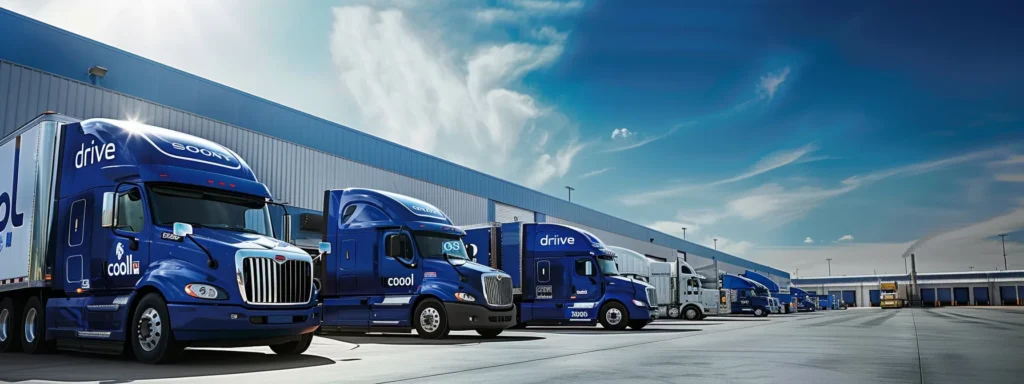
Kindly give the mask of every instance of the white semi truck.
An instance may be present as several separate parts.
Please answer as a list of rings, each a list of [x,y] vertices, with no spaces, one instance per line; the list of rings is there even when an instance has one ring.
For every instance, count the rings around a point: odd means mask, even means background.
[[[658,296],[659,310],[663,316],[674,319],[683,318],[690,320],[699,320],[711,315],[718,315],[727,313],[727,306],[721,305],[722,295],[721,291],[717,289],[704,288],[701,280],[707,280],[704,276],[697,274],[695,269],[680,257],[671,262],[651,262],[651,284],[657,288]]]

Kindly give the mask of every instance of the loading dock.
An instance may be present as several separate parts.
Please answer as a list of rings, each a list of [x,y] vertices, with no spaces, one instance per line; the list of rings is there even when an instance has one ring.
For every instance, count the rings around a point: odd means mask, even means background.
[[[970,289],[967,287],[954,287],[953,290],[954,301],[954,305],[961,306],[965,306],[970,305]]]
[[[842,293],[842,301],[849,307],[857,307],[856,295],[856,291],[852,290],[843,290]]]
[[[933,288],[922,288],[920,293],[921,293],[922,306],[929,307],[936,306],[936,290]]]
[[[1017,294],[1017,286],[1000,286],[1000,297],[1002,305],[1019,305],[1019,302]]]
[[[938,298],[939,306],[949,306],[953,305],[953,299],[952,288],[936,288]]]
[[[974,305],[992,305],[989,297],[989,287],[973,287],[974,299]]]
[[[878,290],[872,289],[874,290],[869,290],[869,294],[870,306],[873,307],[879,307],[881,304],[880,290]]]

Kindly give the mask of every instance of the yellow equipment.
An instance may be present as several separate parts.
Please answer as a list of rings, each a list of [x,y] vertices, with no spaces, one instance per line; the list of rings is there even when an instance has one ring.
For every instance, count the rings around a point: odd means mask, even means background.
[[[880,283],[881,298],[881,302],[880,304],[881,308],[901,308],[903,305],[903,300],[898,298],[898,286],[897,282],[887,282],[883,283]]]

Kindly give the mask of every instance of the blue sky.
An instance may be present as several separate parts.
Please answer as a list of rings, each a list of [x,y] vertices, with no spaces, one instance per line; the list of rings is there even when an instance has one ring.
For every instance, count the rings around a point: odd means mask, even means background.
[[[1024,90],[1023,26],[1014,19],[1021,7],[1013,2],[967,7],[960,3],[929,3],[927,7],[878,2],[839,5],[814,2],[646,2],[514,0],[481,2],[441,1],[320,1],[291,4],[273,1],[117,1],[101,2],[0,0],[1,6],[152,59],[400,143],[562,197],[565,185],[575,186],[573,201],[679,236],[684,225],[689,240],[710,246],[717,237],[719,249],[804,275],[826,274],[825,258],[833,258],[833,273],[902,272],[900,255],[917,241],[923,271],[1002,268],[1002,252],[997,233],[1007,232],[1010,269],[1024,269]]]

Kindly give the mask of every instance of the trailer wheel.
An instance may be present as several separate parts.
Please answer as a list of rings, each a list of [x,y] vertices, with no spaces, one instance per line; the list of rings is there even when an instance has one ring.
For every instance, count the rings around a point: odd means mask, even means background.
[[[17,352],[21,350],[20,337],[17,336],[20,329],[20,324],[21,318],[20,313],[16,312],[13,299],[8,297],[0,300],[0,353],[13,352]]]
[[[680,316],[680,312],[679,308],[675,307],[672,307],[668,309],[667,314],[668,317],[674,319],[678,319]]]
[[[413,314],[413,322],[419,336],[425,339],[437,339],[442,338],[449,333],[447,318],[442,305],[437,299],[426,299],[419,304]]]
[[[488,338],[488,339],[497,337],[499,335],[503,332],[503,329],[479,329],[475,331],[484,338]]]
[[[684,315],[686,320],[695,321],[700,319],[701,315],[701,311],[695,306],[687,306],[684,310]]]
[[[21,333],[21,345],[24,352],[31,354],[41,354],[46,353],[51,349],[52,343],[46,340],[46,332],[45,309],[42,302],[38,296],[32,296],[26,302],[23,312],[24,316],[22,321],[23,329]]]
[[[614,330],[623,330],[628,326],[629,320],[628,312],[623,305],[615,302],[610,302],[603,306],[599,314],[599,321],[605,329]]]
[[[760,307],[756,307],[753,312],[754,316],[757,317],[763,317],[767,315],[767,313],[764,308]]]
[[[127,336],[131,341],[131,346],[138,361],[145,364],[159,364],[172,363],[180,357],[185,347],[183,343],[176,341],[171,330],[170,320],[165,301],[159,294],[151,293],[141,299],[136,306],[130,327],[130,332]]]
[[[299,340],[275,345],[269,345],[272,351],[279,355],[300,355],[308,349],[313,339],[313,332],[301,335]]]

